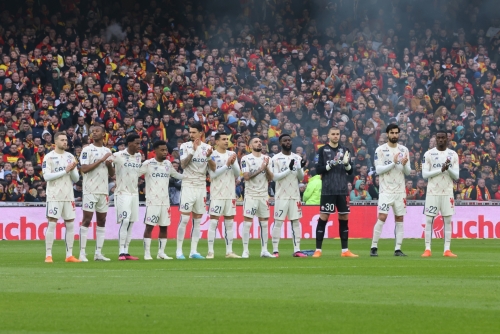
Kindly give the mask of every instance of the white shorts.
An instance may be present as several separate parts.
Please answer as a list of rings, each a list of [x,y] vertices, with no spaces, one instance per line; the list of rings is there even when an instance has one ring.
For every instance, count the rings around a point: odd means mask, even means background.
[[[171,211],[169,206],[147,206],[144,221],[145,224],[154,226],[158,225],[161,226],[169,226],[171,222],[170,215]]]
[[[109,205],[109,197],[108,195],[100,194],[83,194],[82,210],[90,212],[107,213]]]
[[[46,214],[47,218],[52,218],[57,219],[61,218],[66,221],[75,219],[75,201],[63,201],[57,202],[46,202]]]
[[[130,223],[138,220],[139,202],[139,195],[124,195],[126,194],[117,195],[115,194],[114,198],[115,202],[115,206],[117,218],[117,223],[121,223],[123,219],[128,219]]]
[[[262,218],[269,218],[270,214],[269,205],[267,198],[254,198],[246,197],[244,200],[243,210],[244,212],[244,217],[251,218],[255,217]]]
[[[218,216],[218,217],[222,216],[226,217],[235,216],[236,214],[236,200],[234,199],[211,199],[210,203],[210,207],[209,214],[213,216]]]
[[[440,213],[443,217],[450,216],[454,215],[455,211],[454,200],[453,196],[443,195],[427,195],[425,200],[424,215],[434,217]]]
[[[180,212],[184,213],[188,213],[203,214],[206,212],[206,197],[207,193],[205,187],[196,187],[182,186],[181,191],[180,201],[179,208]]]
[[[286,216],[290,220],[297,220],[302,218],[301,204],[300,200],[294,200],[288,199],[290,200],[276,200],[274,206],[274,220],[285,220]]]
[[[406,213],[406,194],[404,193],[395,194],[385,193],[380,193],[378,201],[378,213],[388,214],[391,206],[395,216],[404,216]]]

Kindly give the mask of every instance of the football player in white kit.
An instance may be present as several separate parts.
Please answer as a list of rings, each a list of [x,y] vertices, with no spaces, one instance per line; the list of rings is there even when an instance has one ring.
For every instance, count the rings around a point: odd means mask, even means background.
[[[375,162],[376,172],[379,176],[378,219],[374,227],[370,256],[374,257],[378,256],[378,243],[383,227],[388,215],[391,206],[395,217],[395,256],[406,256],[401,250],[404,233],[403,221],[406,209],[405,175],[409,175],[411,170],[408,149],[404,146],[398,144],[400,129],[396,124],[391,124],[386,127],[386,132],[388,136],[388,142],[378,147],[375,152]]]
[[[83,215],[82,223],[80,229],[80,254],[79,259],[83,262],[88,262],[86,255],[86,247],[88,231],[94,212],[96,212],[97,227],[96,228],[96,245],[94,259],[96,261],[111,261],[101,253],[105,237],[105,225],[108,209],[109,200],[108,191],[108,178],[114,176],[114,170],[111,159],[108,159],[112,154],[111,150],[103,145],[103,141],[105,134],[104,128],[99,125],[91,127],[91,134],[93,143],[83,148],[80,157],[80,162],[81,166],[80,170],[83,175],[83,201],[82,205]]]
[[[436,133],[436,147],[426,152],[422,162],[422,174],[423,178],[428,179],[427,193],[424,210],[424,215],[426,215],[425,236],[425,251],[421,257],[431,257],[432,224],[436,216],[440,213],[443,218],[444,224],[444,257],[457,257],[451,252],[450,247],[452,231],[451,217],[455,212],[453,186],[453,181],[459,179],[459,159],[456,152],[448,148],[447,132],[440,131]]]
[[[243,239],[243,253],[242,258],[249,258],[250,254],[248,248],[250,232],[254,216],[258,217],[260,228],[261,250],[261,257],[275,258],[267,249],[268,237],[268,221],[270,213],[268,199],[268,182],[273,179],[273,174],[269,167],[269,157],[262,154],[262,143],[259,138],[255,137],[250,140],[249,145],[252,151],[252,153],[241,158],[241,168],[245,182],[245,195],[243,208],[244,212],[244,219],[242,239]]]
[[[193,225],[191,233],[191,249],[189,258],[200,259],[205,259],[197,252],[197,247],[200,236],[200,225],[202,216],[206,211],[206,177],[208,162],[212,153],[212,147],[200,141],[203,134],[203,126],[199,123],[190,125],[189,132],[192,142],[183,143],[180,148],[180,153],[181,165],[184,177],[181,188],[181,196],[179,208],[181,217],[177,233],[177,244],[176,259],[185,259],[182,248],[186,227],[192,212],[193,220]]]
[[[159,231],[157,259],[168,260],[173,259],[165,254],[165,248],[167,241],[167,229],[171,222],[170,200],[168,195],[169,181],[171,176],[177,179],[182,179],[184,176],[176,172],[171,163],[166,159],[168,154],[167,144],[165,141],[159,140],[152,145],[155,153],[155,157],[143,162],[139,175],[144,175],[146,184],[146,212],[144,220],[145,225],[144,238],[144,260],[152,260],[150,251],[151,243],[151,234],[154,226],[159,225]]]
[[[141,166],[141,155],[139,151],[141,140],[138,134],[132,133],[126,137],[126,142],[127,148],[113,154],[113,159],[116,175],[116,185],[114,198],[117,217],[117,221],[120,225],[119,234],[119,260],[139,260],[139,258],[130,255],[128,250],[132,235],[132,227],[134,223],[138,218],[139,204],[138,183],[138,179]]]
[[[65,223],[66,229],[65,235],[66,251],[66,262],[82,262],[76,258],[72,254],[74,238],[75,200],[74,202],[73,184],[79,180],[79,175],[76,168],[77,162],[73,155],[65,151],[68,147],[67,137],[64,132],[58,132],[54,134],[55,149],[44,156],[42,167],[43,177],[47,183],[46,196],[46,216],[48,220],[48,225],[45,236],[46,244],[46,255],[45,262],[52,263],[52,248],[54,240],[54,234],[58,219],[62,217]]]
[[[223,132],[219,132],[215,134],[215,149],[208,163],[209,167],[209,173],[211,181],[210,186],[210,224],[208,232],[208,250],[207,259],[214,259],[214,245],[216,230],[220,217],[224,216],[226,251],[226,258],[241,258],[232,251],[233,235],[233,224],[236,213],[236,205],[235,180],[240,174],[240,169],[238,163],[236,153],[227,150],[229,143],[229,138],[227,134]]]
[[[290,220],[291,224],[294,250],[293,257],[306,257],[308,256],[300,251],[300,245],[301,231],[299,219],[302,218],[301,201],[298,183],[303,179],[304,175],[303,168],[307,162],[298,155],[291,152],[292,148],[292,141],[289,134],[282,134],[279,138],[279,142],[281,146],[281,152],[275,155],[271,160],[271,170],[273,174],[273,179],[276,183],[274,214],[274,226],[272,230],[273,256],[279,257],[279,251],[278,247],[281,234],[281,228],[286,217]]]

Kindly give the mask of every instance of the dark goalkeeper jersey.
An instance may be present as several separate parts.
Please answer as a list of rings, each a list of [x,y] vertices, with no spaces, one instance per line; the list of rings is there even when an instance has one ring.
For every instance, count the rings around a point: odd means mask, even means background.
[[[349,195],[348,186],[348,180],[347,175],[353,174],[353,167],[348,171],[346,171],[342,160],[348,149],[340,145],[335,148],[331,147],[328,143],[318,149],[318,162],[316,166],[316,170],[318,174],[322,175],[322,188],[321,195]],[[339,163],[328,171],[326,170],[326,166],[330,160],[334,160],[336,157],[340,159]]]

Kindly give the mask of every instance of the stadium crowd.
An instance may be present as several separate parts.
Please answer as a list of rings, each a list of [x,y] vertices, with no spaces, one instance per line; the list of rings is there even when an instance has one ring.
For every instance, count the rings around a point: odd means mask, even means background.
[[[407,180],[407,198],[419,200],[426,197],[426,182],[421,175],[423,153],[436,145],[435,132],[446,129],[450,145],[460,156],[460,177],[455,190],[456,199],[488,200],[500,199],[500,131],[500,76],[500,34],[487,35],[489,26],[500,26],[499,21],[487,19],[487,7],[479,7],[481,1],[356,1],[240,1],[234,15],[218,15],[201,2],[150,1],[121,7],[113,2],[61,0],[58,7],[28,0],[12,9],[4,2],[0,16],[0,201],[25,202],[46,201],[41,165],[44,155],[53,149],[53,134],[58,131],[67,131],[70,152],[79,157],[82,148],[90,142],[90,127],[100,125],[106,128],[106,144],[113,152],[124,149],[124,137],[133,131],[141,136],[143,159],[152,157],[154,141],[168,141],[170,162],[179,171],[179,146],[189,139],[188,126],[196,121],[204,125],[206,142],[214,145],[214,135],[218,130],[231,134],[231,146],[240,158],[249,153],[247,142],[253,136],[259,136],[265,145],[262,152],[272,156],[280,151],[278,136],[286,132],[293,137],[293,150],[307,160],[307,173],[300,188],[305,204],[319,204],[321,181],[315,171],[316,150],[326,143],[329,127],[336,126],[341,130],[341,142],[350,149],[355,170],[351,178],[351,200],[378,199],[378,178],[373,169],[375,148],[386,141],[385,129],[388,124],[397,123],[401,130],[400,143],[409,147],[412,171]],[[180,181],[171,180],[170,191],[172,205],[179,203]],[[237,196],[244,197],[244,180],[237,180]],[[81,181],[75,184],[75,199],[81,200]],[[113,196],[114,182],[110,179],[109,192]],[[273,183],[269,187],[269,197],[273,197]],[[422,16],[420,5],[425,7],[426,15]],[[144,189],[144,180],[139,180],[140,189]]]

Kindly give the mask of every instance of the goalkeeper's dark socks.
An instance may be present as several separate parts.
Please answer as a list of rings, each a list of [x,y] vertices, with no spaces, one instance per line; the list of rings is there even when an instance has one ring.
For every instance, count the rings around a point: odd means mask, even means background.
[[[348,220],[339,220],[339,234],[340,236],[342,249],[348,249]]]
[[[316,231],[316,249],[322,249],[322,245],[325,233],[327,221],[323,220],[320,217],[318,220]]]

